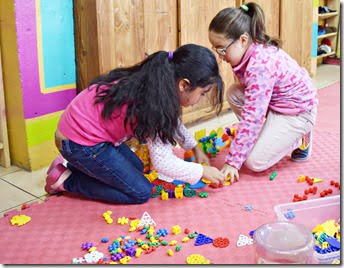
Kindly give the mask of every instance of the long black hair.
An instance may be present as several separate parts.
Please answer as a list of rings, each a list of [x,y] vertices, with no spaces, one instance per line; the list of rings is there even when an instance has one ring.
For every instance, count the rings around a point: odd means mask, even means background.
[[[97,84],[96,88],[97,92],[95,104],[105,102],[102,117],[109,120],[113,115],[114,110],[126,104],[127,108],[124,124],[126,127],[128,120],[136,138],[141,142],[148,138],[155,139],[158,135],[164,143],[169,142],[175,146],[176,142],[174,138],[175,134],[181,135],[181,133],[176,133],[181,112],[181,106],[179,98],[177,84],[182,79],[188,79],[191,87],[190,92],[197,87],[205,87],[209,85],[213,85],[210,95],[211,104],[218,114],[222,108],[223,94],[223,82],[219,72],[217,61],[213,53],[208,48],[193,44],[188,44],[180,47],[175,50],[172,55],[165,51],[156,52],[150,55],[143,61],[133,66],[126,68],[118,68],[111,71],[108,74],[99,76],[92,81],[90,85]]]
[[[269,36],[266,32],[265,23],[265,15],[262,8],[258,4],[253,2],[249,2],[244,5],[246,9],[242,7],[236,8],[226,8],[220,11],[212,20],[209,26],[209,30],[217,33],[224,34],[226,38],[238,39],[241,35],[245,33],[249,34],[252,39],[254,43],[271,45],[279,48],[281,45],[281,41],[277,38]]]

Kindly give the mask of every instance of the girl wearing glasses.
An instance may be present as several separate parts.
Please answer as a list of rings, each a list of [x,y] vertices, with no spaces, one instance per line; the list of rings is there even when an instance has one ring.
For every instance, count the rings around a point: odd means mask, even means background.
[[[229,87],[226,96],[231,108],[239,120],[237,134],[230,147],[222,172],[226,175],[230,175],[232,181],[239,178],[238,172],[244,163],[249,169],[259,172],[271,167],[291,151],[291,160],[300,162],[305,161],[309,158],[311,153],[312,131],[316,118],[318,101],[316,91],[312,85],[312,81],[306,70],[300,67],[296,61],[280,48],[280,41],[267,35],[265,28],[265,17],[262,9],[258,4],[251,2],[236,8],[225,8],[214,17],[209,26],[209,38],[210,42],[220,58],[230,64],[240,84],[234,84]]]
[[[187,130],[180,120],[181,108],[191,106],[199,102],[205,95],[209,94],[214,108],[218,112],[222,109],[223,85],[214,54],[207,48],[192,44],[179,47],[175,52],[159,51],[149,56],[143,61],[131,67],[114,69],[107,74],[98,77],[91,82],[89,87],[76,96],[61,116],[55,136],[55,143],[63,158],[59,157],[52,164],[48,171],[45,189],[50,195],[65,191],[76,193],[92,198],[115,203],[137,204],[146,202],[151,197],[152,185],[143,174],[143,164],[124,142],[134,136],[140,142],[146,141],[148,145],[151,161],[156,171],[169,177],[194,184],[204,177],[217,184],[224,181],[225,177],[219,170],[209,165],[209,160],[199,147],[193,137]],[[186,162],[176,157],[172,150],[177,141],[186,150],[193,150],[199,163]],[[67,168],[62,163],[64,157],[68,161]],[[208,166],[201,166],[200,162],[206,162]]]

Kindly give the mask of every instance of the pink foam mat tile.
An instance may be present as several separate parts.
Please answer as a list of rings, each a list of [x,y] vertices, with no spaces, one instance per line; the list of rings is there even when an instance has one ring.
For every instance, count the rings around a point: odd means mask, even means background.
[[[181,239],[187,235],[182,233],[178,235],[171,234],[165,238],[169,241],[176,239],[182,246],[182,250],[171,257],[166,254],[169,248],[174,250],[175,246],[160,247],[154,252],[148,255],[144,254],[139,259],[133,258],[132,263],[156,263],[184,263],[188,254],[199,253],[210,259],[212,263],[240,263],[240,259],[233,259],[231,253],[240,254],[240,249],[236,248],[236,240],[239,233],[244,233],[248,235],[249,231],[266,221],[266,217],[256,215],[254,220],[248,220],[241,216],[242,209],[234,206],[227,210],[225,204],[220,204],[217,211],[215,204],[216,199],[187,198],[164,201],[156,199],[152,199],[146,204],[138,206],[113,205],[81,198],[69,194],[58,197],[52,197],[39,207],[28,208],[25,214],[33,219],[27,224],[20,227],[10,225],[8,216],[1,220],[0,231],[3,235],[1,236],[0,257],[1,263],[22,264],[39,264],[70,263],[72,259],[81,257],[87,253],[80,248],[83,242],[94,242],[98,250],[109,256],[107,245],[100,242],[101,238],[108,237],[111,241],[121,235],[129,235],[133,238],[145,238],[137,232],[129,233],[129,225],[121,226],[116,223],[118,218],[134,216],[140,218],[146,210],[156,223],[158,228],[165,228],[171,233],[172,226],[179,225],[183,232],[187,227],[191,232],[196,231],[212,238],[220,237],[226,237],[230,239],[232,245],[226,249],[218,249],[211,244],[195,247],[193,239],[186,243],[182,243]],[[111,210],[114,223],[108,225],[101,216],[106,210]],[[244,255],[253,256],[252,245],[248,245]],[[162,202],[169,202],[168,207],[162,207]]]
[[[318,90],[318,97],[319,101],[318,110],[318,115],[316,125],[316,129],[319,130],[332,133],[340,134],[340,82],[337,82],[322,89]]]

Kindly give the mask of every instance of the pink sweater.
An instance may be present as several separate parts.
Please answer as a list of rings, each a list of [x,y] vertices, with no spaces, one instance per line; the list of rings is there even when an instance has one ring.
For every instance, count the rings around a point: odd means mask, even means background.
[[[316,89],[312,86],[312,80],[306,70],[299,66],[297,62],[281,49],[277,50],[276,47],[257,44],[251,44],[239,65],[233,68],[233,70],[239,81],[245,88],[245,102],[241,112],[242,119],[239,123],[236,137],[232,142],[229,150],[229,154],[226,158],[226,163],[238,169],[240,169],[250,153],[262,129],[265,117],[270,109],[271,110],[284,115],[296,115],[310,110],[318,104]]]
[[[102,142],[110,142],[117,146],[130,139],[133,135],[133,131],[128,124],[126,131],[124,127],[124,119],[127,106],[124,106],[113,113],[112,120],[103,120],[100,114],[105,104],[101,103],[94,106],[94,100],[96,93],[95,86],[91,86],[90,89],[86,89],[76,96],[68,106],[62,115],[58,124],[58,128],[65,137],[80,145],[89,146],[93,146]],[[163,179],[170,180],[175,179],[180,180],[194,184],[202,177],[203,172],[203,168],[201,164],[187,162],[179,158],[173,154],[173,146],[170,144],[163,144],[159,138],[154,141],[147,140],[151,160],[155,170],[160,174]],[[176,137],[176,139],[185,150],[189,150],[198,144],[180,121],[179,128],[185,137],[185,143],[181,142],[180,138]]]

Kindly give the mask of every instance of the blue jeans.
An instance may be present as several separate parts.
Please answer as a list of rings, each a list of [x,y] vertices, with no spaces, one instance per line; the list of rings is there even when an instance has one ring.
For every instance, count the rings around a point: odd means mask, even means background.
[[[148,179],[143,174],[143,163],[129,147],[124,143],[119,146],[115,146],[111,143],[107,142],[101,143],[94,146],[83,146],[68,140],[62,140],[62,148],[59,148],[62,155],[68,162],[67,167],[73,172],[65,181],[63,186],[67,191],[80,194],[90,198],[103,200],[114,203],[137,204],[145,203],[150,198],[152,191],[152,186]]]

